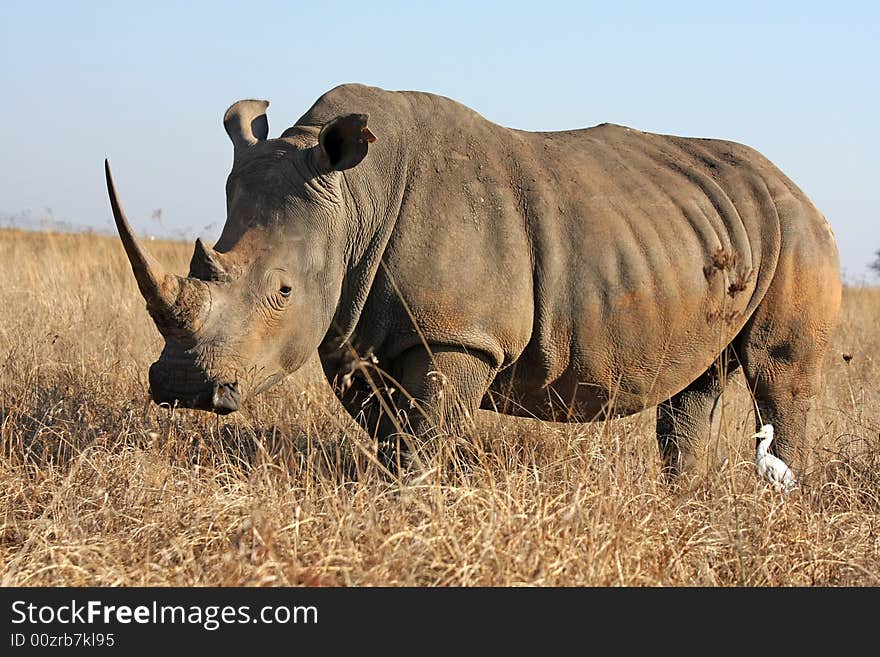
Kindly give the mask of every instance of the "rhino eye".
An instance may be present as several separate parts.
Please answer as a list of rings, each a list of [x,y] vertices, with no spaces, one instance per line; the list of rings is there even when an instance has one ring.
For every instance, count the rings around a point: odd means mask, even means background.
[[[291,292],[291,287],[286,285],[284,285],[280,287],[279,292],[282,296],[286,298],[290,296]]]

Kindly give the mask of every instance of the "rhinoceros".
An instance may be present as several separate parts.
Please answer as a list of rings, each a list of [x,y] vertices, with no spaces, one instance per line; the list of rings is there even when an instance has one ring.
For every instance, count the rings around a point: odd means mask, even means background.
[[[615,124],[557,132],[530,132],[498,126],[462,104],[438,95],[346,84],[324,93],[300,119],[276,138],[268,138],[267,100],[240,100],[227,109],[223,123],[233,146],[232,168],[226,183],[227,219],[213,248],[197,239],[188,277],[170,274],[138,243],[126,219],[107,168],[108,191],[119,234],[150,314],[166,343],[148,375],[155,402],[227,414],[300,367],[316,352],[344,407],[383,445],[399,445],[400,413],[405,413],[407,440],[429,434],[480,409],[552,421],[583,421],[623,416],[656,406],[656,429],[664,471],[674,476],[693,459],[692,442],[707,431],[728,374],[740,367],[755,401],[755,425],[774,424],[777,454],[792,461],[803,446],[808,406],[817,390],[821,363],[836,322],[842,293],[835,239],[823,215],[794,183],[760,153],[736,142],[654,134]]]

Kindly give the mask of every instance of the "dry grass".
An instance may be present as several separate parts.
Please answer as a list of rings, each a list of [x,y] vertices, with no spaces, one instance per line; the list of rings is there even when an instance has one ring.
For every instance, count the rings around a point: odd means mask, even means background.
[[[0,557],[3,585],[801,585],[880,585],[880,295],[879,289],[847,289],[840,328],[827,360],[811,423],[813,463],[802,489],[785,498],[754,480],[749,398],[739,378],[725,396],[723,417],[704,448],[706,468],[675,492],[661,484],[652,413],[598,425],[544,425],[523,421],[481,430],[472,457],[464,462],[445,461],[396,483],[378,476],[361,439],[312,369],[263,395],[245,413],[223,419],[191,411],[166,412],[147,402],[146,371],[162,344],[146,314],[117,240],[103,237],[0,231],[0,514]],[[182,272],[192,251],[190,245],[154,242],[149,245],[158,257]]]

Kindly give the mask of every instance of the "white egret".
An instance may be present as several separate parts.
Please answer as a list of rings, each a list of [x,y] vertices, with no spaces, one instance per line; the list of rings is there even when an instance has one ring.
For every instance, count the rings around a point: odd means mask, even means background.
[[[753,436],[756,440],[756,454],[755,461],[757,474],[771,483],[776,490],[787,493],[798,486],[793,473],[785,462],[769,452],[769,448],[774,436],[774,427],[770,424],[766,424]]]

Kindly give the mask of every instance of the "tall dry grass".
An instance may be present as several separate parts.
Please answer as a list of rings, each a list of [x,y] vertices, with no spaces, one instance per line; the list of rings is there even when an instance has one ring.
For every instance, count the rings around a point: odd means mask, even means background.
[[[345,417],[313,367],[261,396],[243,413],[221,419],[198,412],[161,410],[147,400],[146,371],[163,344],[145,312],[118,241],[100,236],[29,233],[0,230],[0,559],[3,585],[879,585],[880,574],[880,289],[846,289],[840,327],[825,364],[821,391],[811,416],[811,462],[802,489],[785,498],[754,479],[751,404],[741,378],[735,378],[724,398],[721,419],[702,447],[704,467],[675,491],[662,484],[652,413],[594,425],[552,425],[533,422],[489,423],[476,434],[470,459],[438,461],[396,483],[376,473],[364,440]],[[151,251],[178,271],[185,271],[191,246],[153,241]]]

